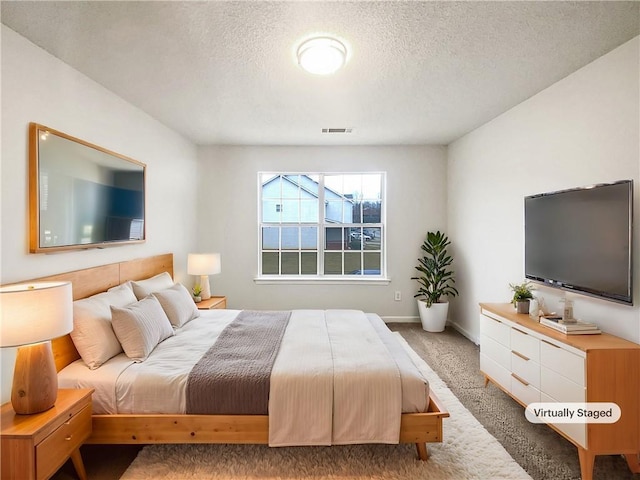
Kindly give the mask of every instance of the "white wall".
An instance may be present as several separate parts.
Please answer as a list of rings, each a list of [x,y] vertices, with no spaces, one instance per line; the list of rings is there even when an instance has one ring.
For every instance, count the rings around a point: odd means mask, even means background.
[[[2,25],[1,35],[2,107],[1,188],[0,283],[10,283],[61,272],[167,252],[176,252],[175,267],[178,280],[186,276],[186,253],[195,246],[197,214],[193,207],[196,200],[196,147],[171,130],[6,27]],[[146,227],[147,241],[142,244],[44,255],[28,253],[28,125],[30,121],[42,124],[143,162],[147,165],[146,202]],[[12,375],[14,349],[2,349],[1,403],[8,399]]]
[[[199,196],[201,212],[199,250],[221,252],[222,273],[211,277],[213,293],[227,295],[229,308],[274,309],[301,308],[357,308],[378,313],[385,317],[417,317],[417,309],[413,296],[418,286],[411,278],[426,231],[446,228],[446,150],[442,147],[202,147],[199,152],[200,172]],[[257,285],[254,280],[258,273],[257,196],[257,175],[258,171],[317,171],[332,172],[387,171],[387,250],[389,285]],[[394,301],[394,291],[402,291],[402,302]]]
[[[638,261],[640,257],[640,185],[639,181],[640,159],[639,36],[453,143],[448,148],[448,221],[450,237],[456,242],[456,267],[461,295],[452,305],[452,315],[459,327],[475,340],[479,337],[478,302],[505,302],[511,299],[508,283],[523,281],[523,197],[531,194],[623,179],[633,179],[635,183],[634,296],[636,305],[640,304],[640,287]],[[605,331],[640,343],[640,318],[638,306],[630,307],[577,295],[570,295],[575,300],[574,313],[577,318],[595,322]],[[538,292],[552,306],[558,308],[562,292],[542,287]]]

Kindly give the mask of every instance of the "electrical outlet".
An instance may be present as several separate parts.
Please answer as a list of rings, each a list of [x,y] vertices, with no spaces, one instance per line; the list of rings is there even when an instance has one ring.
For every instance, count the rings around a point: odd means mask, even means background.
[[[394,298],[395,301],[401,301],[401,291],[395,291]]]

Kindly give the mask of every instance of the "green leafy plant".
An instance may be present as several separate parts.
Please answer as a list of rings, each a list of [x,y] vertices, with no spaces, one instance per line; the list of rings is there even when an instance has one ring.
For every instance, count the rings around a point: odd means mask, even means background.
[[[421,248],[425,253],[423,257],[418,259],[419,264],[415,268],[421,274],[411,279],[417,280],[420,286],[418,292],[414,297],[420,297],[424,299],[427,307],[431,307],[432,303],[438,303],[443,296],[448,296],[455,297],[458,293],[457,289],[452,285],[456,282],[453,277],[453,271],[449,269],[453,259],[447,252],[447,247],[451,244],[448,238],[444,233],[438,232],[428,232]]]
[[[198,297],[201,295],[202,289],[200,285],[196,285],[192,288],[192,292],[194,297]]]
[[[528,281],[526,281],[520,284],[508,284],[513,292],[513,296],[512,301],[514,307],[518,301],[526,300],[534,298],[532,292],[533,288],[532,284]]]

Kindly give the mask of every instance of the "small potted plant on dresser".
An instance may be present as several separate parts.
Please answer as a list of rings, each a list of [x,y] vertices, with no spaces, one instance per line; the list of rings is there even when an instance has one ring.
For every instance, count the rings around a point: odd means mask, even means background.
[[[533,287],[529,281],[526,281],[520,284],[508,284],[513,292],[512,302],[518,313],[529,313],[530,301],[533,297],[532,291]]]
[[[200,285],[198,284],[197,284],[193,287],[192,291],[195,304],[201,302],[201,295],[202,289]]]
[[[444,330],[447,318],[449,304],[447,297],[454,297],[459,293],[453,285],[455,281],[450,266],[453,260],[447,251],[450,241],[444,233],[438,232],[428,232],[421,248],[425,253],[423,257],[418,259],[419,263],[415,268],[421,275],[411,278],[417,280],[420,286],[416,297],[422,325],[424,330],[430,332],[440,332]]]

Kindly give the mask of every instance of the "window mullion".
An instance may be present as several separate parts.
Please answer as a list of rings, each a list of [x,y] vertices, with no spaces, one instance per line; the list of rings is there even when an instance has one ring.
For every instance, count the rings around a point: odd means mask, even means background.
[[[282,243],[282,220],[280,217],[280,222],[278,230],[278,275],[282,275],[282,258],[283,254]]]
[[[324,276],[324,252],[326,241],[325,234],[326,236],[325,215],[325,179],[324,174],[319,174],[318,181],[319,186],[318,191],[318,262],[317,269],[318,275]]]

